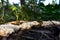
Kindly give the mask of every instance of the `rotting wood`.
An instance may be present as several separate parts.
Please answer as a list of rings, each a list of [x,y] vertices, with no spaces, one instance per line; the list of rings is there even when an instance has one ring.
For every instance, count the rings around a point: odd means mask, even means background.
[[[32,21],[30,22],[31,21],[27,22],[27,21],[23,21],[22,24],[20,24],[21,21],[17,21],[15,22],[15,21],[14,22],[11,22],[6,24],[2,24],[2,25],[0,25],[0,30],[2,30],[2,32],[0,31],[0,34],[1,36],[4,36],[4,35],[6,36],[10,34],[11,34],[16,31],[19,30],[21,28],[21,30],[24,30],[27,29],[27,30],[30,29],[31,27],[36,26],[36,27],[38,26],[40,27],[39,24],[41,24],[41,26],[45,26],[45,27],[48,27],[51,26],[52,27],[52,25],[56,24],[55,25],[60,25],[60,22],[59,21],[42,21],[42,24],[36,21]],[[3,35],[2,32],[6,33]],[[18,23],[19,25],[17,25]],[[52,23],[52,22],[54,22]],[[53,24],[53,23],[55,23]],[[13,23],[13,24],[12,24]],[[15,24],[14,23],[15,23]]]
[[[6,36],[20,29],[21,27],[21,30],[28,29],[30,29],[33,25],[37,25],[40,24],[36,21],[31,21],[33,22],[25,22],[19,25],[14,25],[10,23],[0,25],[0,30],[2,30],[2,31],[4,34],[1,33],[1,31],[0,31],[0,35],[3,36],[1,35]]]

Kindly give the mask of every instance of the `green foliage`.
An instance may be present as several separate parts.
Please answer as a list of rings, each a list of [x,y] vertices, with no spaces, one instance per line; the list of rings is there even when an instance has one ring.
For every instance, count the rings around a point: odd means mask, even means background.
[[[28,15],[29,15],[30,18],[30,20],[60,20],[60,16],[59,15],[60,15],[60,5],[57,5],[55,4],[55,6],[54,5],[50,5],[50,4],[46,6],[42,3],[37,4],[37,6],[34,4],[33,5],[35,5],[35,6],[32,6],[28,4],[25,8],[26,8],[25,12],[28,12],[29,13]],[[30,9],[28,10],[28,9]],[[27,7],[27,8],[26,7]],[[26,11],[27,10],[27,11]]]
[[[34,0],[29,0],[31,1],[28,0],[29,2],[25,4],[24,9],[23,7],[18,5],[19,4],[15,4],[13,5],[9,4],[8,11],[7,10],[7,5],[4,6],[5,11],[4,9],[5,13],[4,17],[5,21],[9,21],[18,20],[60,20],[60,5],[54,4],[56,5],[50,5],[50,4],[46,6],[44,4],[40,2],[41,3],[36,4]],[[0,18],[2,15],[2,13],[0,12]],[[0,11],[3,11],[1,9],[1,8],[0,6]],[[1,19],[0,21],[2,21]]]

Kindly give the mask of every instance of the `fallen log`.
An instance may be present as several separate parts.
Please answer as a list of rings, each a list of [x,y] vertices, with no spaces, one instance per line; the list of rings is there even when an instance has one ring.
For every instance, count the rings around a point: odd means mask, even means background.
[[[59,25],[60,27],[60,21],[42,21],[41,27],[42,26],[47,27],[58,26]]]
[[[40,28],[42,26],[43,27],[43,26],[46,27],[52,27],[54,25],[60,25],[60,22],[58,21],[44,21],[40,22],[34,21],[12,21],[14,22],[9,22],[5,24],[0,25],[0,36],[9,36],[9,34],[12,34],[14,32],[19,30],[19,29],[23,30],[32,28],[33,26],[38,27],[38,25]],[[41,26],[40,26],[39,25],[41,25]]]
[[[9,34],[11,34],[16,31],[20,29],[22,30],[26,29],[30,29],[33,25],[37,25],[40,24],[36,21],[31,21],[33,22],[25,22],[21,24],[19,23],[19,25],[17,25],[18,22],[12,22],[0,25],[0,36],[9,36]],[[13,23],[13,24],[12,25],[12,23]],[[15,23],[15,24],[14,25],[14,23]]]

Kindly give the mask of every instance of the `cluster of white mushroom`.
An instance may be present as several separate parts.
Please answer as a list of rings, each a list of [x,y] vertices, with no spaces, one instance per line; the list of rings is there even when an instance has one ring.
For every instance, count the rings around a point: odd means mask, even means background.
[[[8,35],[20,29],[21,27],[21,30],[28,29],[30,29],[33,25],[37,25],[40,24],[36,21],[31,21],[33,22],[25,22],[19,25],[14,25],[10,23],[12,22],[9,23],[0,25],[0,36],[10,36]]]

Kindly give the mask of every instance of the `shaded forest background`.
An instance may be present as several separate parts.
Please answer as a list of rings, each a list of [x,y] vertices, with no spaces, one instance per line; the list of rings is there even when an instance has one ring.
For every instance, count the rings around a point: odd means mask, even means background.
[[[14,3],[12,6],[9,2],[9,0],[4,1],[6,0],[1,0],[0,5],[0,23],[2,23],[12,21],[24,20],[31,21],[35,20],[39,21],[48,20],[55,20],[59,21],[60,19],[60,5],[58,5],[54,2],[56,1],[52,1],[52,4],[45,5],[40,1],[46,1],[44,0],[39,0],[37,4],[37,0],[20,0],[20,4],[22,5],[16,4]]]

